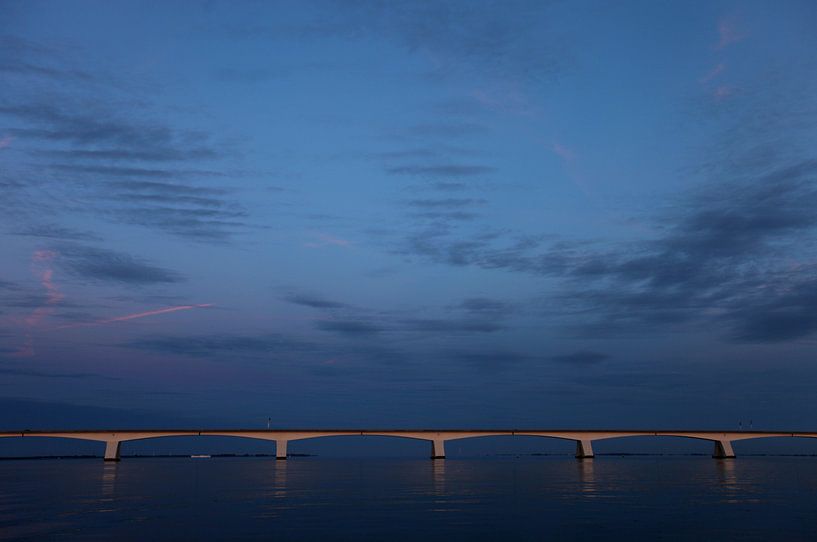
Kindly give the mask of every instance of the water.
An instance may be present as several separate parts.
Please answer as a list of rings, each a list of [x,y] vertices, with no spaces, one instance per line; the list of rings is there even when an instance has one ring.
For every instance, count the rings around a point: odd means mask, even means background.
[[[126,458],[116,465],[96,459],[0,461],[0,540],[538,540],[720,540],[814,540],[817,532],[817,457],[747,457],[723,461],[702,457],[600,457],[588,462],[565,457],[522,457],[432,460],[422,459],[363,459],[295,458],[278,462],[269,458]]]

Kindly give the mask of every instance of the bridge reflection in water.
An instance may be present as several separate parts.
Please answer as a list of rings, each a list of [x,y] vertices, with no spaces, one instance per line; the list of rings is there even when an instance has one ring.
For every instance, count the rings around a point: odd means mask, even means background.
[[[14,431],[0,432],[0,437],[41,437],[64,438],[105,442],[104,460],[109,461],[119,461],[122,442],[166,437],[189,436],[224,436],[274,441],[276,445],[276,459],[287,459],[287,443],[293,441],[335,436],[385,436],[430,441],[432,459],[445,459],[445,443],[449,441],[490,436],[534,436],[576,441],[576,458],[585,459],[594,458],[593,442],[602,440],[627,437],[659,436],[678,437],[710,441],[714,443],[713,458],[725,459],[735,457],[732,445],[734,441],[764,438],[795,437],[817,438],[817,432],[742,431],[632,430],[473,430],[459,429],[437,430],[254,430],[232,429],[203,430],[82,430],[60,431]]]

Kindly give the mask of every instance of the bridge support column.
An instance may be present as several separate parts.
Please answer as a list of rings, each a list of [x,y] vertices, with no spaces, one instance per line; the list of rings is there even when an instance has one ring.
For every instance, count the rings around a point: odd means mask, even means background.
[[[276,442],[276,460],[287,460],[287,447],[288,441],[284,439],[277,439]]]
[[[441,439],[433,439],[432,442],[432,446],[431,459],[445,459],[445,450],[444,446],[445,440]]]
[[[589,459],[594,457],[594,452],[592,446],[592,440],[576,440],[576,450],[575,457],[579,459]]]
[[[732,458],[736,457],[732,447],[732,442],[728,440],[719,440],[715,442],[713,458],[723,459]]]
[[[106,442],[106,446],[104,458],[104,461],[120,461],[120,447],[121,441],[117,440],[110,440]]]

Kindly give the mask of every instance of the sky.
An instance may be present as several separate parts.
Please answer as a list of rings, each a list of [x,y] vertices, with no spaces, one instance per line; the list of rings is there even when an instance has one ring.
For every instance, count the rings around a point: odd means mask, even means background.
[[[175,426],[344,427],[737,428],[814,429],[817,369],[817,4],[810,1],[298,2],[53,2],[0,1],[0,421],[3,427]]]

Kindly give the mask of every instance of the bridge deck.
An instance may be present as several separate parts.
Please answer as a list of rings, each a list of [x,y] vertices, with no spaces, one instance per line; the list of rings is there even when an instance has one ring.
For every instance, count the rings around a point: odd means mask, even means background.
[[[671,436],[711,441],[715,443],[714,458],[734,458],[732,442],[757,438],[794,437],[817,438],[817,432],[772,431],[696,430],[643,430],[605,429],[590,430],[584,429],[359,429],[104,429],[85,430],[40,430],[0,431],[0,437],[56,437],[106,442],[105,460],[118,460],[120,455],[120,444],[127,441],[176,436],[229,436],[276,441],[276,458],[286,459],[288,442],[329,436],[383,436],[409,438],[429,441],[432,445],[432,458],[445,458],[445,441],[494,436],[536,436],[576,441],[576,458],[592,458],[594,454],[592,445],[593,441],[638,436]]]

